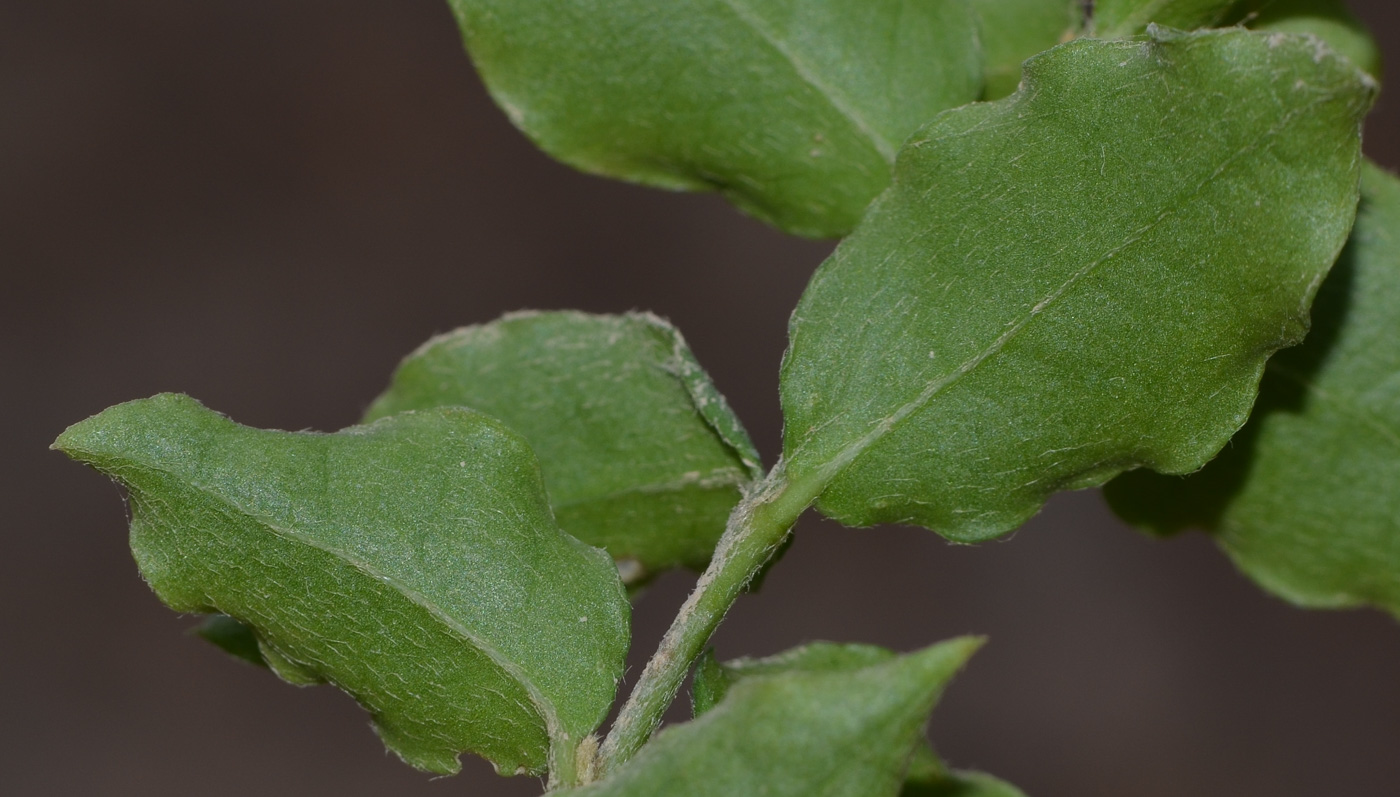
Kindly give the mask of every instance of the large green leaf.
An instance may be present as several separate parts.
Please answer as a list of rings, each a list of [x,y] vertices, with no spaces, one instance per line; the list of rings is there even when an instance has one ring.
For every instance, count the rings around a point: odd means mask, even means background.
[[[1025,88],[1009,99],[946,112],[905,146],[892,188],[816,274],[795,312],[781,379],[788,481],[846,524],[916,523],[963,542],[985,539],[1019,526],[1056,490],[1092,486],[1136,465],[1178,474],[1200,468],[1246,420],[1267,355],[1303,336],[1312,295],[1347,238],[1357,197],[1360,121],[1375,94],[1373,81],[1306,38],[1232,30],[1182,34],[1160,31],[1146,41],[1076,40],[1026,62]]]
[[[1350,244],[1314,304],[1314,329],[1301,347],[1279,354],[1270,362],[1253,419],[1229,447],[1199,473],[1184,479],[1141,473],[1126,474],[1107,486],[1106,494],[1119,515],[1162,535],[1196,525],[1211,531],[1239,566],[1272,592],[1304,606],[1331,607],[1374,604],[1400,616],[1400,181],[1371,165],[1364,173],[1361,208]]]
[[[1082,0],[972,0],[980,20],[980,36],[984,61],[984,99],[1004,98],[1014,92],[1021,78],[1021,65],[1027,59],[1076,35],[1081,21]]]
[[[982,89],[975,17],[968,0],[867,0],[857,3],[819,0],[450,0],[469,50],[489,90],[514,123],[551,155],[582,170],[667,188],[720,191],[743,210],[787,230],[811,236],[836,236],[850,231],[869,202],[889,183],[890,165],[902,141],[938,111],[974,100]]]
[[[130,492],[132,549],[143,574],[163,601],[179,612],[222,612],[255,629],[266,662],[296,684],[326,680],[341,686],[372,712],[377,729],[392,749],[416,767],[444,773],[457,772],[459,751],[475,750],[506,772],[569,768],[576,745],[602,721],[610,705],[628,644],[628,607],[611,560],[555,527],[532,453],[521,439],[487,416],[459,408],[413,413],[332,434],[267,432],[237,425],[185,396],[164,395],[116,406],[67,430],[54,446],[123,482]]]
[[[677,330],[649,313],[599,317],[576,312],[516,313],[489,324],[465,328],[434,339],[403,361],[389,389],[370,407],[368,421],[410,409],[460,405],[488,413],[524,436],[539,457],[549,497],[560,526],[581,540],[608,550],[620,562],[629,583],[662,569],[682,565],[703,569],[745,484],[762,473],[758,455],[742,426],[694,358]]]
[[[1236,7],[1231,21],[1247,25],[1253,29],[1298,34],[1312,34],[1326,42],[1329,47],[1353,61],[1358,67],[1378,78],[1382,75],[1382,58],[1380,48],[1363,23],[1351,13],[1343,0],[1245,0]]]
[[[1119,38],[1143,32],[1150,23],[1188,30],[1216,25],[1225,20],[1236,0],[1095,0],[1090,28],[1094,34],[1106,38]]]
[[[745,658],[720,664],[709,650],[697,666],[692,686],[693,710],[697,717],[719,704],[734,685],[750,678],[767,677],[789,672],[830,673],[857,671],[896,659],[896,654],[885,649],[867,645],[817,642],[802,646],[771,657],[756,659]],[[950,771],[926,743],[914,750],[899,797],[1024,797],[1018,789],[996,778],[980,773]]]
[[[787,797],[897,797],[911,756],[923,741],[923,727],[944,686],[981,643],[974,639],[958,639],[903,656],[881,655],[849,667],[787,668],[735,682],[716,706],[689,723],[663,731],[614,774],[593,786],[563,793],[571,797],[732,797],[743,795]]]

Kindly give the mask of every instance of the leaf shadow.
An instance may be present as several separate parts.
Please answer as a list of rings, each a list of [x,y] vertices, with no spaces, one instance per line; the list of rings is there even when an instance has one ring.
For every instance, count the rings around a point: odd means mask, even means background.
[[[1104,495],[1116,513],[1126,521],[1158,535],[1173,535],[1194,527],[1212,533],[1218,526],[1225,511],[1244,487],[1256,460],[1259,433],[1267,418],[1280,413],[1301,414],[1314,398],[1308,387],[1330,359],[1340,339],[1357,288],[1355,239],[1349,240],[1315,298],[1311,313],[1311,328],[1303,343],[1272,356],[1260,384],[1260,393],[1249,420],[1216,457],[1197,472],[1186,476],[1165,475],[1144,469],[1124,473],[1105,486]]]

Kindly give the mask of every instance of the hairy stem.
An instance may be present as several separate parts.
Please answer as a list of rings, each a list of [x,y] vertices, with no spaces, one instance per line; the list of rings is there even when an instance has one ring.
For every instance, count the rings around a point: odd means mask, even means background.
[[[784,541],[793,524],[820,491],[820,485],[787,481],[781,461],[734,510],[712,559],[642,673],[599,752],[599,776],[619,767],[647,742],[677,694],[689,670],[731,606],[753,578]]]

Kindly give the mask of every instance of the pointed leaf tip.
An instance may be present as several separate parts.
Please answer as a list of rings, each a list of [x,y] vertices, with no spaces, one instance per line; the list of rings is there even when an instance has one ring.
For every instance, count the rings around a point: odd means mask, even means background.
[[[758,793],[775,797],[892,797],[899,792],[911,754],[923,743],[923,727],[932,708],[949,680],[981,644],[981,640],[964,637],[901,656],[867,646],[844,646],[821,643],[764,660],[749,660],[725,688],[716,705],[696,720],[664,730],[626,764],[602,782],[564,793],[570,797],[728,797]]]

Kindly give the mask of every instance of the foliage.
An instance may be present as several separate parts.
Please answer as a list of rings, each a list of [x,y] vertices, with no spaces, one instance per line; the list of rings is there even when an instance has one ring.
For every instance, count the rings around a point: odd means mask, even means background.
[[[163,395],[116,406],[63,432],[54,447],[120,481],[131,495],[131,544],[143,576],[173,610],[206,614],[198,635],[297,684],[332,682],[359,700],[392,751],[428,772],[455,773],[462,751],[485,756],[503,773],[548,773],[550,790],[580,796],[749,794],[1016,797],[1015,787],[986,775],[949,770],[923,739],[928,711],[981,641],[958,639],[905,655],[867,646],[817,643],[764,659],[717,662],[704,646],[737,597],[778,557],[796,520],[809,506],[847,525],[918,523],[956,542],[978,542],[1016,529],[1056,491],[1109,484],[1110,501],[1126,518],[1158,534],[1202,526],[1264,587],[1303,606],[1375,605],[1400,612],[1400,181],[1361,161],[1360,124],[1378,89],[1375,43],[1336,0],[924,0],[679,0],[659,5],[628,0],[450,0],[472,58],[507,116],[551,155],[588,171],[673,189],[720,191],[740,209],[797,235],[848,236],[817,271],[793,315],[779,389],[786,423],[783,458],[766,473],[742,426],[673,327],[650,314],[519,313],[435,338],[407,358],[360,425],[331,434],[260,431],[240,426],[185,396]],[[627,587],[673,566],[705,570],[605,737],[598,733],[614,702],[630,637]],[[652,735],[693,667],[693,720]]]

